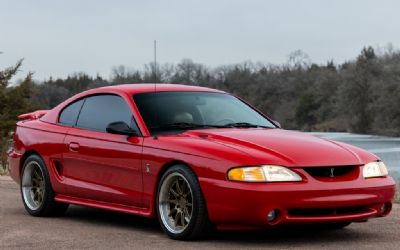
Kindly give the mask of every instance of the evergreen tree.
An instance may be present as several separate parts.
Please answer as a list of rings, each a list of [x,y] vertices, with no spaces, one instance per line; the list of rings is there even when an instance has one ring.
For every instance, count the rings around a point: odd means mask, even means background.
[[[29,73],[24,80],[15,86],[10,86],[10,81],[20,68],[22,64],[22,60],[20,60],[15,65],[0,71],[0,164],[3,171],[6,164],[7,158],[6,154],[8,143],[6,142],[10,139],[14,126],[18,119],[17,116],[22,113],[25,113],[31,110],[30,103],[30,97],[32,82],[32,73]]]

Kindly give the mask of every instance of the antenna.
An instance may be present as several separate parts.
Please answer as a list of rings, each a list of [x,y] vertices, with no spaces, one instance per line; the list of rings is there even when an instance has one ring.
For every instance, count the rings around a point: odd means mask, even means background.
[[[157,91],[157,52],[157,42],[158,41],[154,40],[154,93],[158,92]],[[157,125],[158,120],[157,111],[156,113],[155,111],[154,116]],[[157,135],[154,135],[153,138],[155,140],[159,139],[158,138]],[[156,96],[155,98],[156,106],[158,105],[157,98]]]
[[[157,42],[158,41],[154,40],[154,83],[157,83]]]

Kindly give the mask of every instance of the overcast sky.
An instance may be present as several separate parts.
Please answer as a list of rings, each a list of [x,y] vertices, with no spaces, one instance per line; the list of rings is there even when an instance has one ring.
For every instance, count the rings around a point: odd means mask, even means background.
[[[144,0],[138,1],[106,0],[25,0],[0,0],[0,52],[0,68],[13,64],[20,58],[26,58],[20,76],[34,70],[36,79],[44,79],[50,77],[63,77],[75,72],[86,72],[93,75],[98,73],[108,79],[112,67],[120,64],[140,69],[153,58],[153,40],[158,40],[158,59],[161,63],[166,62],[177,63],[183,58],[190,58],[197,62],[213,66],[241,62],[246,60],[259,61],[267,63],[285,63],[290,52],[300,49],[307,53],[313,62],[323,63],[331,59],[338,63],[355,58],[364,45],[384,46],[391,42],[398,49],[400,42],[400,1],[378,0],[374,1],[360,0],[291,0],[244,0],[240,1],[228,0],[170,0],[160,1]]]

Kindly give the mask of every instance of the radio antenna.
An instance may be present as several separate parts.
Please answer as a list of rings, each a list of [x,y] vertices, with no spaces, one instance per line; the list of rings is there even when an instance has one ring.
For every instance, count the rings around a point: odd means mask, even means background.
[[[158,92],[157,91],[157,52],[157,42],[158,41],[154,40],[154,72],[154,93]],[[154,116],[157,125],[158,122],[157,119],[158,121],[157,111],[156,113],[155,111]],[[157,140],[159,136],[155,135],[153,137],[154,140]],[[155,96],[156,107],[158,108],[157,106],[158,102],[157,101],[157,97]]]
[[[154,40],[154,83],[157,83],[157,42],[158,41]]]

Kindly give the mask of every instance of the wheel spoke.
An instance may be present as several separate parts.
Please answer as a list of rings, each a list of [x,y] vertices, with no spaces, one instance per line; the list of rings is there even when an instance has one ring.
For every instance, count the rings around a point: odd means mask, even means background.
[[[187,185],[185,181],[183,181],[182,184],[181,188],[183,196],[184,195],[187,193]]]
[[[183,217],[185,218],[186,225],[187,224],[190,222],[190,218],[187,216]]]
[[[185,216],[183,212],[181,210],[180,215],[181,225],[184,226],[185,226]]]
[[[38,194],[38,203],[41,204],[43,200],[42,194]]]
[[[176,227],[180,226],[178,224],[179,215],[179,212],[177,212],[174,217],[175,227]]]
[[[38,180],[40,178],[39,175],[39,174],[36,168],[35,168],[33,172],[33,178],[31,179]]]
[[[162,202],[172,204],[176,204],[179,202],[175,199],[167,199]]]
[[[183,194],[182,190],[178,181],[176,183],[176,188],[177,192],[181,195]]]
[[[170,193],[176,198],[180,197],[179,196],[179,195],[173,188],[172,186],[170,189]]]

